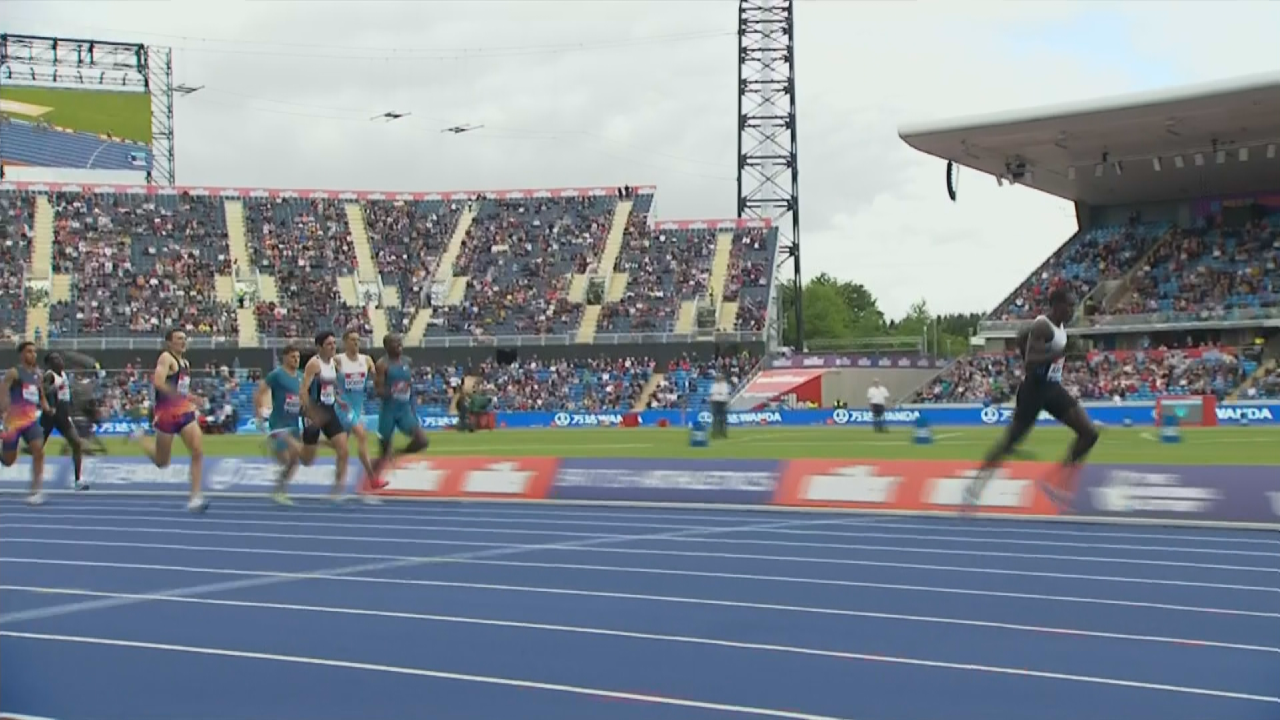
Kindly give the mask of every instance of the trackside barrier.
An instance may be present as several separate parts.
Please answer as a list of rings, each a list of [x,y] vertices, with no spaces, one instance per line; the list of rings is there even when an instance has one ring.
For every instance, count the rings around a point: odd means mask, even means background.
[[[932,426],[987,426],[1008,424],[1013,414],[1012,407],[979,405],[905,405],[886,412],[885,419],[889,425],[914,426],[922,417]],[[732,426],[823,426],[870,425],[873,417],[868,409],[818,409],[814,410],[778,410],[728,413],[728,424]],[[615,412],[588,413],[546,412],[499,412],[494,415],[497,428],[572,428],[621,426],[627,413]],[[1239,424],[1272,425],[1280,424],[1280,402],[1248,401],[1221,405],[1215,408],[1217,425]],[[1155,403],[1123,403],[1085,404],[1092,419],[1105,425],[1155,425]],[[698,421],[710,426],[712,419],[710,411],[648,410],[636,414],[642,427],[657,427],[663,421],[672,426],[689,425]],[[128,434],[138,429],[145,429],[150,425],[144,421],[120,419],[99,423],[97,431],[105,435]],[[420,425],[427,430],[449,429],[457,425],[457,417],[425,413],[419,417]],[[246,419],[237,430],[241,434],[259,433],[251,419]],[[367,416],[362,420],[367,427],[376,428],[376,417]],[[1048,414],[1041,414],[1041,422],[1056,423]]]
[[[974,476],[975,462],[941,460],[875,460],[563,459],[543,457],[434,457],[429,455],[401,458],[385,476],[389,484],[379,494],[394,499],[547,501],[565,503],[657,504],[873,512],[920,515],[954,513],[962,507],[963,490]],[[1280,473],[1272,466],[1227,466],[1090,465],[1082,471],[1074,507],[1060,511],[1043,493],[1037,483],[1055,468],[1053,463],[1011,462],[988,482],[976,513],[991,517],[1223,525],[1280,531]],[[90,494],[165,494],[185,492],[188,466],[180,463],[159,470],[143,458],[85,458],[84,476],[94,484]],[[205,467],[205,484],[213,494],[262,495],[273,485],[278,470],[273,462],[262,458],[208,458]],[[319,461],[312,466],[298,469],[291,491],[304,497],[327,494],[333,478],[333,461]],[[68,458],[49,458],[45,485],[52,491],[71,491],[72,469]],[[0,492],[23,492],[29,481],[29,466],[25,460],[0,471]]]

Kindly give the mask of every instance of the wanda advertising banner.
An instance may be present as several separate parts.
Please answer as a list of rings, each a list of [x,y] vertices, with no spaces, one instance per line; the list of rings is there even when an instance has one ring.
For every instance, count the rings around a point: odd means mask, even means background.
[[[962,508],[964,490],[973,478],[977,463],[945,460],[836,460],[564,459],[549,457],[435,457],[426,455],[403,458],[384,477],[388,485],[378,493],[389,498],[543,500],[632,503],[687,503],[920,513],[955,512]],[[1083,468],[1072,507],[1060,509],[1045,496],[1039,483],[1057,468],[1054,463],[1011,462],[989,480],[974,513],[991,516],[1108,518],[1174,522],[1189,520],[1260,525],[1280,529],[1280,471],[1261,466],[1223,466],[1096,465]],[[84,475],[94,481],[93,494],[185,492],[189,467],[178,462],[160,470],[144,459],[91,457],[85,459]],[[213,458],[205,461],[205,484],[212,493],[268,493],[279,471],[272,461],[260,458]],[[334,467],[331,460],[298,470],[290,490],[300,496],[324,496],[332,486]],[[24,460],[0,471],[0,492],[23,493],[30,483],[30,465]],[[46,461],[46,487],[51,490],[70,490],[73,476],[69,459],[58,457]],[[348,478],[353,486],[359,478],[353,471]]]

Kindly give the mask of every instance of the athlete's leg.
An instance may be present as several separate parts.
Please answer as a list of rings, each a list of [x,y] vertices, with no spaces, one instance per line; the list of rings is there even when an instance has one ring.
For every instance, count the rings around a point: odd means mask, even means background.
[[[73,459],[74,479],[74,485],[77,490],[82,490],[88,487],[82,480],[83,443],[78,432],[69,416],[58,416],[56,423],[56,429],[63,436],[65,444],[70,450]],[[49,437],[46,431],[45,440]]]
[[[1099,440],[1100,433],[1088,416],[1087,411],[1064,389],[1060,389],[1060,393],[1055,392],[1046,404],[1046,410],[1060,422],[1073,430],[1075,437],[1060,467],[1059,474],[1048,489],[1051,498],[1061,505],[1069,501],[1074,495],[1079,466]]]
[[[299,450],[298,459],[299,463],[304,466],[311,466],[315,460],[321,431],[318,425],[308,424],[302,432],[301,439],[301,446]]]
[[[328,435],[328,441],[335,453],[335,482],[331,494],[331,499],[340,500],[345,487],[345,481],[349,460],[349,435],[344,431]]]
[[[193,421],[188,423],[179,431],[180,436],[190,455],[190,492],[188,510],[199,511],[207,510],[208,503],[202,492],[203,468],[204,457],[203,450],[203,435],[198,422]]]
[[[169,433],[157,431],[154,438],[148,437],[136,432],[133,439],[147,457],[159,468],[165,468],[170,464],[172,447],[175,435]]]
[[[370,457],[368,444],[368,434],[361,421],[361,417],[358,413],[348,432],[355,437],[358,458],[365,473],[366,477],[371,482],[375,475],[375,467]]]
[[[42,504],[44,500],[43,490],[44,470],[44,443],[42,431],[38,424],[33,424],[21,435],[31,454],[32,470],[31,485],[28,503],[35,505]]]
[[[410,410],[406,410],[397,417],[397,425],[400,432],[410,436],[410,441],[402,452],[406,454],[413,454],[421,451],[429,446],[429,439],[419,423],[415,413]]]
[[[1041,408],[1041,401],[1033,389],[1024,383],[1019,389],[1015,402],[1015,411],[1010,423],[998,442],[990,448],[976,474],[974,481],[970,483],[965,492],[965,502],[972,504],[977,502],[986,483],[1005,459],[1010,455],[1033,428]]]

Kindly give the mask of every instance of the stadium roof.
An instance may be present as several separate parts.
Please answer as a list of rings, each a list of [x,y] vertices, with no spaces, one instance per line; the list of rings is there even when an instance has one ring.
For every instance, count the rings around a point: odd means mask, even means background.
[[[1280,190],[1280,72],[1170,89],[1015,111],[900,126],[900,137],[915,149],[1000,178],[1009,179],[1057,196],[1094,205],[1110,205],[1217,196]]]

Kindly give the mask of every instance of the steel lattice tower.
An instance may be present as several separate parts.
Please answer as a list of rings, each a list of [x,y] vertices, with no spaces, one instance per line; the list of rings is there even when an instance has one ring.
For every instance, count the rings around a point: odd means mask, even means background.
[[[794,27],[794,0],[739,0],[738,150],[738,217],[769,218],[779,230],[779,245],[784,256],[792,260],[795,296],[794,310],[798,350],[804,347],[802,287],[800,256],[800,225],[795,80]]]

